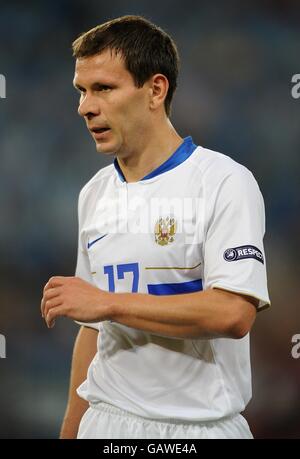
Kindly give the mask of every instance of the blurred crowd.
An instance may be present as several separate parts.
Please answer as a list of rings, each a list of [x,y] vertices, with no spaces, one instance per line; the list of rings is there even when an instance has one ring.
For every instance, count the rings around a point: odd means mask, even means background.
[[[223,2],[166,0],[159,2],[112,0],[108,2],[75,0],[18,2],[13,0],[0,3],[0,73],[6,77],[6,99],[0,99],[0,202],[1,214],[0,237],[0,334],[6,335],[7,359],[0,359],[0,438],[57,438],[67,399],[71,352],[78,326],[65,319],[59,320],[52,331],[47,330],[40,316],[39,308],[43,285],[51,275],[73,275],[75,266],[77,245],[77,199],[80,189],[95,172],[110,162],[96,153],[94,145],[77,113],[78,97],[72,86],[74,62],[71,53],[71,42],[81,32],[109,19],[126,14],[142,14],[168,31],[177,42],[181,58],[181,72],[172,112],[172,122],[182,136],[192,135],[195,143],[225,153],[246,166],[254,173],[265,199],[267,226],[265,243],[272,308],[258,315],[252,336],[253,398],[245,414],[255,436],[259,438],[300,437],[300,361],[291,357],[292,336],[300,332],[300,304],[297,288],[299,276],[299,236],[300,224],[299,201],[300,100],[292,99],[292,75],[299,73],[300,37],[300,3],[292,0],[265,1]]]

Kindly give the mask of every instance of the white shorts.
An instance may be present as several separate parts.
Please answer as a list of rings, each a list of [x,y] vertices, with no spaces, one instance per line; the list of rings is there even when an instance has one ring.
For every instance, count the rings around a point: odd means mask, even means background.
[[[82,439],[249,439],[253,438],[247,422],[243,416],[239,414],[216,421],[198,422],[187,422],[171,419],[157,421],[135,415],[105,403],[102,402],[96,405],[90,406],[82,418],[80,424],[77,438]]]

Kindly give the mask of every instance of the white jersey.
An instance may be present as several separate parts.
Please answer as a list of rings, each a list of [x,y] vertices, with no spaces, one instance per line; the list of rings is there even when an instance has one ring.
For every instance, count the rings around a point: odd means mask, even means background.
[[[269,305],[263,239],[265,228],[264,203],[258,186],[250,171],[225,155],[195,145],[189,136],[167,161],[139,182],[129,183],[125,181],[117,162],[99,171],[81,191],[79,199],[79,245],[76,275],[104,290],[115,292],[138,292],[156,295],[168,295],[194,292],[214,288],[219,288],[251,296],[259,300],[259,309]],[[105,402],[137,415],[155,419],[171,418],[196,421],[216,420],[243,411],[251,397],[251,376],[248,335],[241,339],[184,339],[163,337],[109,321],[89,325],[99,329],[98,351],[89,368],[87,379],[78,389],[78,394],[92,404]]]

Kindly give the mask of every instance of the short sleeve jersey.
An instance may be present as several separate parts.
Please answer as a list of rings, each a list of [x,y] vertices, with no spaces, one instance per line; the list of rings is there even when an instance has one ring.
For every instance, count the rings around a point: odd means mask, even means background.
[[[250,171],[227,156],[195,145],[191,137],[187,137],[182,144],[166,162],[137,183],[127,183],[117,162],[99,171],[82,189],[79,199],[79,242],[76,275],[106,291],[142,293],[153,295],[177,295],[215,288],[219,288],[257,298],[261,310],[270,304],[267,287],[266,264],[263,242],[265,227],[264,201],[256,181]],[[92,403],[106,402],[141,416],[158,419],[170,418],[205,421],[218,419],[243,411],[251,397],[251,375],[249,349],[249,334],[238,340],[221,338],[215,339],[187,339],[169,338],[152,334],[111,321],[105,321],[97,324],[85,324],[99,330],[98,351],[88,370],[87,380],[78,388],[79,395]]]

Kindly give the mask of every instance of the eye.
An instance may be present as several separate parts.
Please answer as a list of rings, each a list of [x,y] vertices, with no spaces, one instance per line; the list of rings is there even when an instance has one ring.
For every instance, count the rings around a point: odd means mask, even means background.
[[[75,87],[75,88],[79,95],[83,95],[85,92],[85,90],[84,89],[79,87]]]
[[[110,91],[112,88],[110,86],[106,85],[99,85],[97,89],[97,91],[106,92]]]

